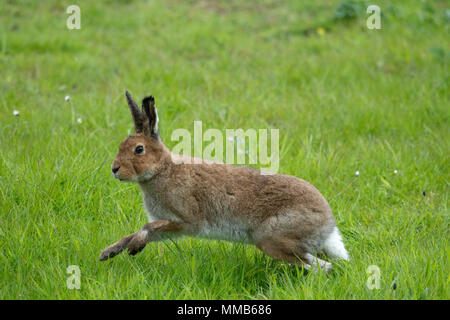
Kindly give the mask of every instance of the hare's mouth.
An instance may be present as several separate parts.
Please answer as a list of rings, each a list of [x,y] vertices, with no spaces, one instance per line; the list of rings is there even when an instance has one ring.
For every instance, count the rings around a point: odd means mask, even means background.
[[[115,179],[117,179],[122,182],[122,181],[126,181],[128,180],[122,177],[117,173],[115,173],[114,176]]]
[[[118,175],[120,174],[115,174],[114,177],[115,178],[121,182],[132,182],[136,181],[136,178],[133,176],[131,177],[125,176],[126,177],[122,176]]]

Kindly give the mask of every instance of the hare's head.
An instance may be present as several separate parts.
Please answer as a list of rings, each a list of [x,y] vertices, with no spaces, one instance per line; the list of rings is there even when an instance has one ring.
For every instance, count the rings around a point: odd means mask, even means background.
[[[167,165],[167,159],[170,155],[167,149],[161,141],[158,132],[158,117],[153,96],[145,97],[142,102],[142,110],[140,109],[127,90],[126,95],[127,99],[134,123],[135,129],[135,133],[124,140],[119,147],[119,151],[112,165],[112,170],[114,177],[122,181],[142,182],[150,179]]]

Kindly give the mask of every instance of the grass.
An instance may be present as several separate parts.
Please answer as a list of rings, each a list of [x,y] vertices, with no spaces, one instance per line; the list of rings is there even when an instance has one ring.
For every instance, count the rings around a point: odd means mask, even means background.
[[[383,13],[381,30],[366,29],[366,2],[359,2],[353,18],[341,19],[335,13],[341,2],[320,0],[312,2],[286,1],[85,1],[76,1],[81,9],[81,30],[67,30],[65,9],[74,1],[5,1],[0,11],[0,299],[426,299],[449,299],[449,81],[448,3],[444,1],[377,1]],[[120,142],[132,127],[124,96],[127,88],[138,98],[150,93],[156,95],[162,138],[171,149],[170,133],[177,128],[193,129],[193,120],[202,120],[204,128],[279,128],[281,155],[279,172],[294,175],[312,182],[328,199],[353,260],[336,264],[330,275],[306,273],[294,266],[287,266],[264,255],[249,245],[193,239],[151,244],[136,258],[123,254],[104,264],[96,261],[101,249],[147,223],[137,185],[118,183],[109,172]],[[67,266],[78,265],[81,271],[81,289],[69,290],[66,285]],[[380,289],[369,290],[367,268],[373,264],[380,268]]]

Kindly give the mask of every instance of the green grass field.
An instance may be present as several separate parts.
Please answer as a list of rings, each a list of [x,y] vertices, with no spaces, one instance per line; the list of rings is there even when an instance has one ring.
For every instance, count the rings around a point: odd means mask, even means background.
[[[29,1],[2,1],[0,13],[0,299],[449,299],[449,113],[450,8],[447,1],[376,1],[382,12],[382,30],[369,30],[366,25],[368,2],[314,1],[131,1]],[[278,128],[280,133],[280,173],[292,174],[312,182],[330,202],[352,261],[336,263],[331,274],[310,273],[274,260],[248,245],[186,238],[172,242],[149,244],[142,253],[132,258],[125,253],[107,262],[97,262],[99,252],[116,240],[139,229],[147,221],[138,185],[120,183],[111,176],[110,167],[120,144],[133,126],[124,95],[126,88],[138,99],[150,93],[156,96],[162,137],[169,148],[177,144],[169,139],[174,128],[193,129],[193,120],[201,120],[205,128]],[[68,30],[66,8],[73,3],[81,7],[81,30]],[[81,271],[81,289],[67,289],[67,266],[78,265]],[[373,264],[380,268],[380,289],[369,290],[367,268]]]

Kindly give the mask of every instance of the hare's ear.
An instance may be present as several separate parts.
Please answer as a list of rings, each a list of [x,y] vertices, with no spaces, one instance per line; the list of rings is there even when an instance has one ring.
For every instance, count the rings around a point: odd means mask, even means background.
[[[159,121],[157,112],[155,104],[155,100],[153,96],[148,96],[143,99],[142,104],[142,108],[144,111],[148,119],[148,121],[150,136],[151,137],[157,140],[160,140],[160,138],[158,130],[158,123]]]
[[[146,135],[150,134],[149,133],[149,130],[147,120],[146,122],[146,117],[133,99],[128,91],[126,91],[126,95],[128,104],[131,112],[135,128],[135,133],[142,133]]]

